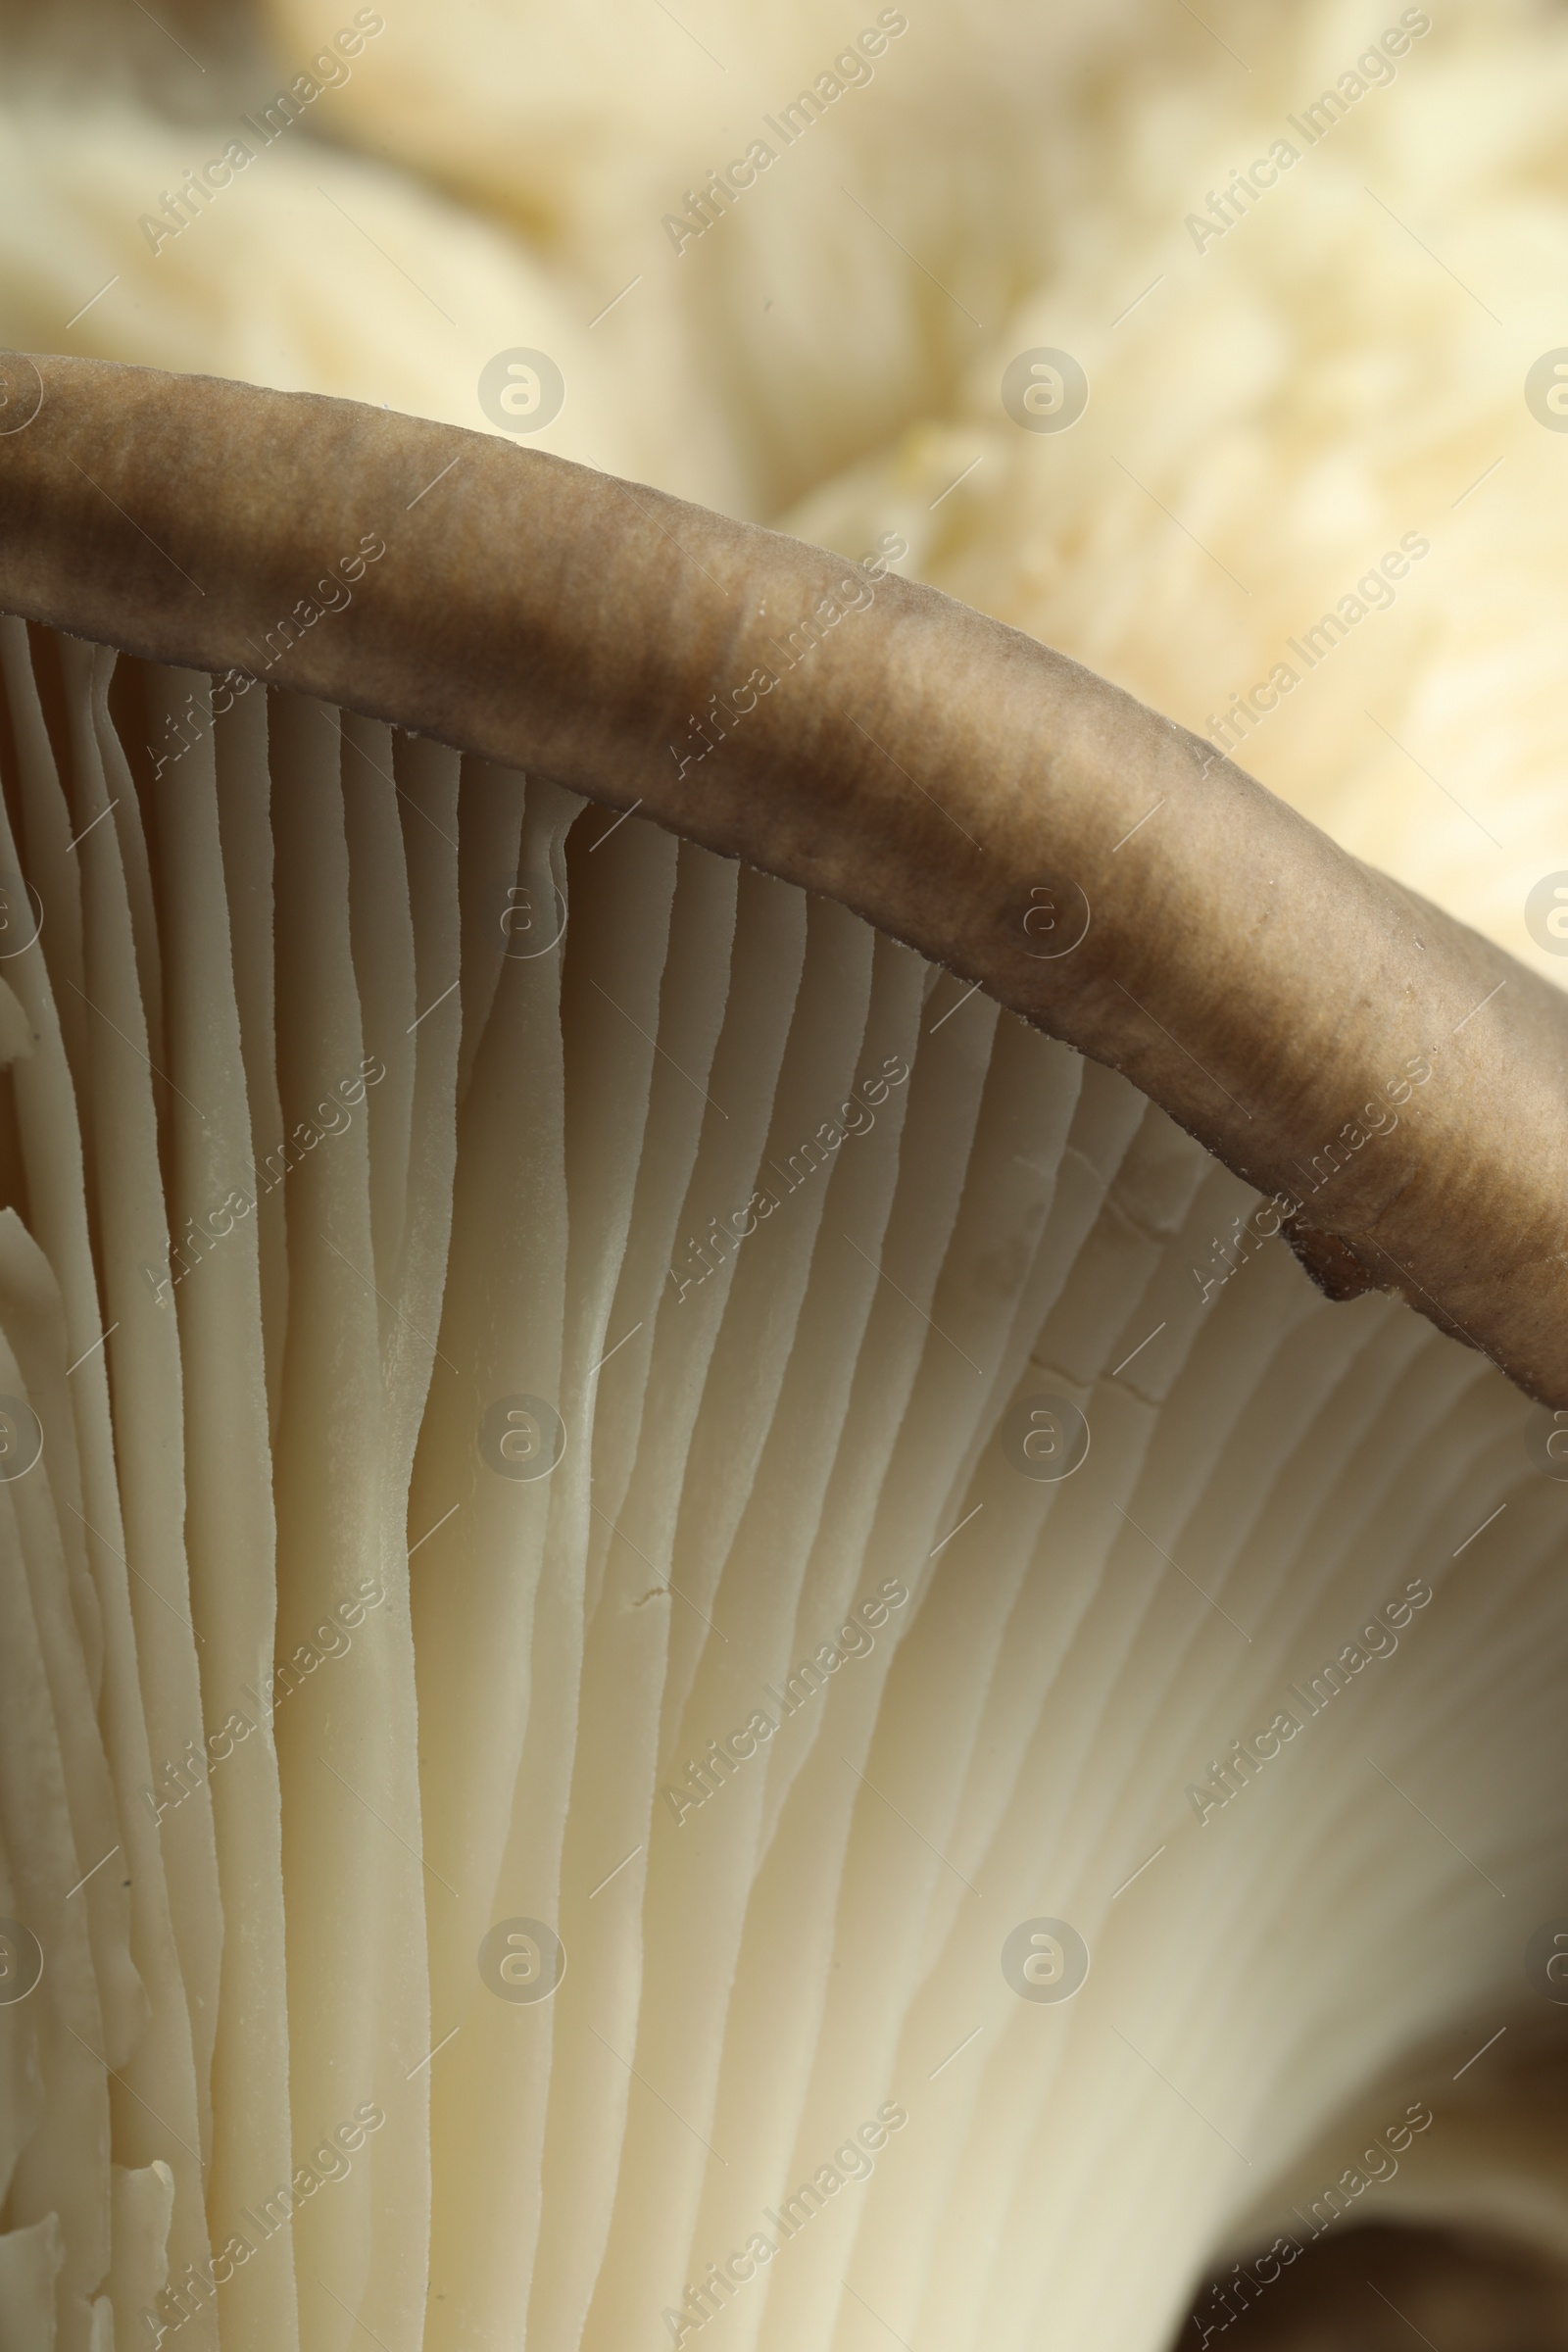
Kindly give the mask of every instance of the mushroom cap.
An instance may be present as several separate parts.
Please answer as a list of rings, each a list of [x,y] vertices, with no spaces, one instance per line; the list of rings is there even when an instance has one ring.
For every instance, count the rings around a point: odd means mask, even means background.
[[[927,588],[533,450],[350,403],[94,362],[15,356],[0,360],[13,426],[0,439],[0,609],[167,663],[258,676],[538,775],[835,900],[1135,1083],[1228,1166],[1266,1195],[1298,1256],[1333,1297],[1388,1289],[1493,1359],[1538,1400],[1568,1406],[1568,1001],[1546,982],[1417,896],[1349,857],[1205,743],[1048,648]]]

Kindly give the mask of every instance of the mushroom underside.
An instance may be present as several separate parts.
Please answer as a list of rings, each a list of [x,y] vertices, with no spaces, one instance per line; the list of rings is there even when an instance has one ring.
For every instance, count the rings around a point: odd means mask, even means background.
[[[544,782],[302,696],[257,687],[215,717],[210,679],[0,620],[0,1816],[11,1981],[42,1977],[6,2002],[4,2285],[39,2347],[178,2340],[230,2351],[462,2352],[502,2343],[863,2347],[1160,2347],[1199,2297],[1210,2328],[1299,2324],[1288,2281],[1345,2265],[1361,2223],[1500,2241],[1548,2297],[1568,2256],[1551,1937],[1562,1927],[1562,1513],[1541,1413],[1488,1361],[1378,1293],[1331,1305],[1243,1184],[1134,1088],[829,902]],[[1203,2280],[1247,2272],[1221,2322]]]

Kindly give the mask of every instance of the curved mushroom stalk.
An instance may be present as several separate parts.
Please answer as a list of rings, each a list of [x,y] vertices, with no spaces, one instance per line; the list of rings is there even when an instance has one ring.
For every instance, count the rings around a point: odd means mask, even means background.
[[[1214,2262],[1246,2247],[1331,2127],[1384,2082],[1451,2121],[1430,2053],[1552,2002],[1563,1915],[1559,1432],[1487,1358],[1377,1294],[1331,1305],[1280,1242],[1288,1218],[1129,1082],[814,892],[513,765],[448,687],[466,756],[359,713],[394,676],[332,700],[160,665],[14,618],[0,622],[1,965],[0,1560],[8,2082],[3,2277],[41,2346],[174,2340],[242,2352],[634,2343],[1012,2348],[1053,2336],[1157,2352]],[[47,609],[70,575],[41,519],[70,467],[6,473],[10,601]],[[1441,1121],[1443,1064],[1414,1049],[1349,1180]],[[766,804],[791,860],[853,863],[852,830],[811,798]],[[359,599],[310,624],[286,662],[324,661],[336,626],[388,663]],[[855,808],[878,890],[906,853],[862,771]],[[1059,726],[1087,706],[1157,744],[1176,737],[1087,681],[1064,681]],[[1556,1011],[1521,991],[1508,1066],[1539,1071]],[[1561,2184],[1543,2167],[1518,2228],[1548,2248],[1568,2230]],[[641,754],[587,698],[621,778],[576,777],[629,806]],[[74,616],[142,649],[174,621],[146,609]],[[903,591],[892,631],[958,628],[956,609]],[[1425,949],[1451,974],[1484,950],[1445,927]],[[123,593],[132,536],[110,523],[97,552]],[[257,594],[271,592],[266,506],[251,511]],[[113,462],[161,446],[148,411]],[[1242,1058],[1273,1084],[1261,1020]],[[515,723],[543,726],[541,671]]]
[[[1568,2175],[1560,2130],[1568,2049],[1561,2016],[1537,1999],[1498,2028],[1493,2013],[1466,2023],[1359,2092],[1240,2226],[1195,2301],[1184,2334],[1189,2343],[1223,2341],[1227,2352],[1307,2352],[1348,2340],[1380,2348],[1414,2330],[1457,2352],[1524,2352],[1568,2341]],[[1431,2100],[1406,2095],[1417,2075],[1435,2086]]]
[[[1183,2340],[1205,2345],[1222,2334],[1228,2352],[1323,2352],[1349,2339],[1367,2352],[1396,2352],[1415,2332],[1431,2343],[1441,2339],[1451,2352],[1538,2352],[1568,2337],[1568,2289],[1561,2267],[1494,2231],[1389,2227],[1375,2224],[1300,2255],[1282,2237],[1279,2254],[1264,2255],[1256,2274],[1238,2264],[1213,2279],[1196,2306]]]

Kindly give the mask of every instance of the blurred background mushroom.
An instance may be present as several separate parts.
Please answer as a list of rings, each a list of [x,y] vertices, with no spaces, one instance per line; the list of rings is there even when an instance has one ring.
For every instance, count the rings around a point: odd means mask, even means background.
[[[305,0],[216,6],[68,5],[6,10],[0,341],[340,393],[485,429],[479,377],[499,353],[537,348],[561,369],[565,402],[537,443],[856,553],[891,526],[910,540],[909,568],[1075,655],[1200,731],[1229,713],[1250,768],[1352,848],[1555,973],[1522,911],[1532,884],[1563,862],[1557,670],[1564,619],[1553,521],[1567,449],[1550,368],[1528,402],[1525,377],[1563,341],[1555,290],[1568,245],[1568,18],[1545,0],[1366,14],[1341,0],[1284,11],[1258,0],[1193,12],[1176,0],[917,8],[896,35],[818,1],[757,17],[709,1],[595,0],[566,14],[516,0],[454,10],[409,0],[372,31]],[[1064,434],[1020,428],[1000,398],[1006,367],[1037,348],[1067,350],[1094,388],[1083,419]],[[729,193],[701,194],[759,139],[777,159]],[[187,180],[237,138],[255,153],[218,191]],[[1306,632],[1346,601],[1363,613],[1315,658]],[[1413,537],[1427,550],[1394,585],[1373,575]],[[820,83],[829,96],[793,130],[779,111]]]

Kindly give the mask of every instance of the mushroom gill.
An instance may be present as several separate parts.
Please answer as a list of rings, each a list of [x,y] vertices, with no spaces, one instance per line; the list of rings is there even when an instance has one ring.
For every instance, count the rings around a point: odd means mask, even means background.
[[[59,2352],[168,2342],[238,2352],[491,2352],[502,2345],[1011,2352],[1046,2336],[1157,2352],[1192,2307],[1247,2342],[1369,2225],[1486,2244],[1559,2283],[1568,2244],[1560,2125],[1562,1525],[1562,1001],[1498,953],[1346,858],[1187,737],[1036,645],[870,567],[749,709],[733,691],[846,576],[839,561],[546,459],[343,405],[41,360],[29,418],[0,442],[0,1520],[4,2152],[0,2330]],[[1164,791],[1180,822],[1121,837]],[[1204,2280],[1249,2273],[1220,2322]]]

